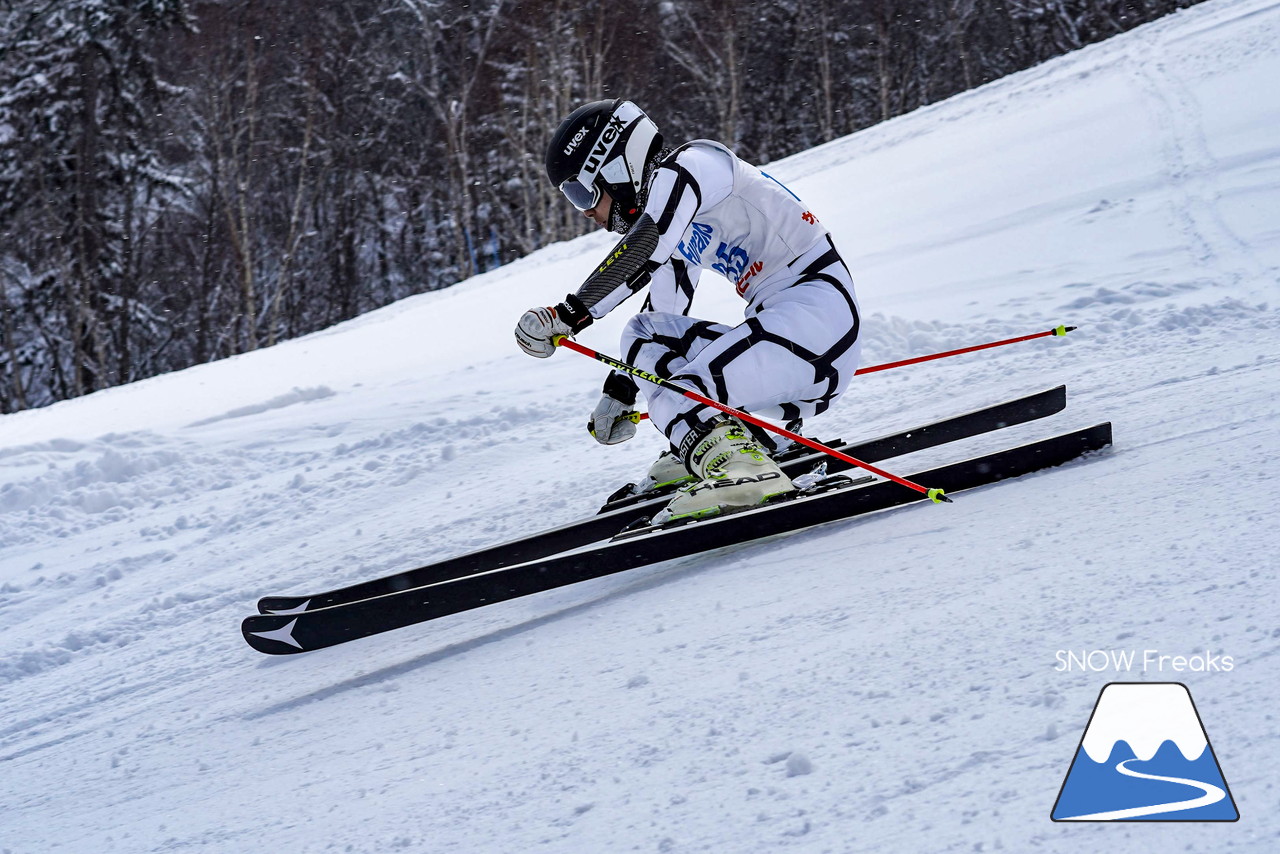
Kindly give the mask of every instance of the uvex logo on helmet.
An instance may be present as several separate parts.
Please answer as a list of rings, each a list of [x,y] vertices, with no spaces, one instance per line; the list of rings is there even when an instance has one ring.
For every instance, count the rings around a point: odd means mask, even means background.
[[[589,128],[583,127],[572,138],[564,149],[564,155],[571,155],[589,132]]]
[[[603,156],[608,152],[611,145],[625,128],[625,123],[614,114],[584,164],[584,171],[593,173],[599,170]]]

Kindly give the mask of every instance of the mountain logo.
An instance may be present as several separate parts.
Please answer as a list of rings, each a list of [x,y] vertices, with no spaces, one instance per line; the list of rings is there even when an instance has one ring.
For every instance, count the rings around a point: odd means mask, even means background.
[[[1050,816],[1055,821],[1237,821],[1239,814],[1187,686],[1181,683],[1109,683],[1102,689]]]

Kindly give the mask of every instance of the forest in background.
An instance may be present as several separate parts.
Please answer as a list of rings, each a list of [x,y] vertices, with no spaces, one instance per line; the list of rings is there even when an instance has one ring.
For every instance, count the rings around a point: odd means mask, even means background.
[[[585,231],[589,224],[548,185],[542,167],[546,141],[561,118],[582,102],[610,96],[633,99],[655,119],[669,142],[707,136],[725,142],[747,160],[763,164],[902,114],[1189,6],[1196,0],[638,0],[629,3],[495,0],[310,0],[0,0],[0,412],[13,412],[251,350],[332,325],[409,295],[444,287]]]

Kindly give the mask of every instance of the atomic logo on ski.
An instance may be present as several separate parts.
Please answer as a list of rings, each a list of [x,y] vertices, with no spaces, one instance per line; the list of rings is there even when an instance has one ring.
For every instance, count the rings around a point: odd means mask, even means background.
[[[306,612],[308,610],[311,600],[308,599],[291,608],[272,609],[266,612],[275,615],[284,616]]]
[[[292,631],[298,620],[294,619],[280,629],[266,632],[250,632],[255,636],[288,644],[298,649],[303,649],[302,645],[297,642],[292,636]]]
[[[1055,821],[1236,821],[1240,817],[1188,689],[1181,683],[1110,683],[1102,689],[1050,817]]]

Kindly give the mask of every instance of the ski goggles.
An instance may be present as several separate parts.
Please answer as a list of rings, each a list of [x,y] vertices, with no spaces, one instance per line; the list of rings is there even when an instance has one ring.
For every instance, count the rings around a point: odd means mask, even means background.
[[[576,175],[566,180],[559,185],[559,189],[573,205],[577,209],[584,212],[595,208],[601,200],[601,190],[593,180],[590,186],[585,185],[580,182],[580,175]]]

